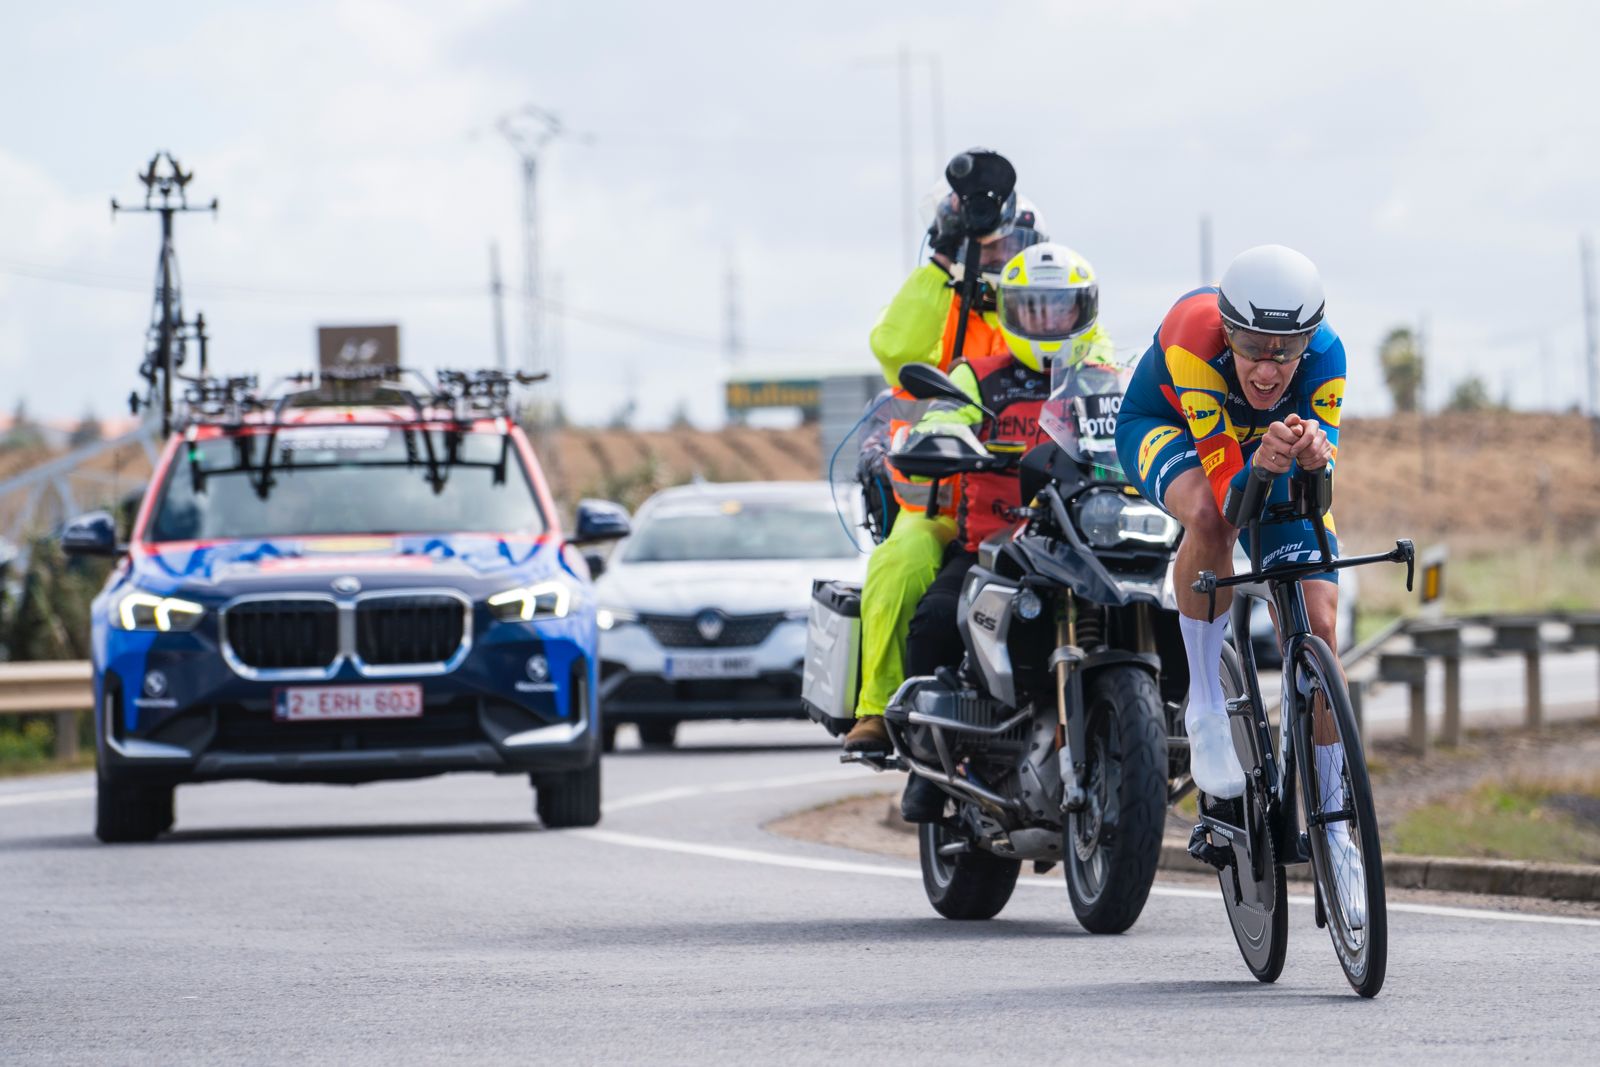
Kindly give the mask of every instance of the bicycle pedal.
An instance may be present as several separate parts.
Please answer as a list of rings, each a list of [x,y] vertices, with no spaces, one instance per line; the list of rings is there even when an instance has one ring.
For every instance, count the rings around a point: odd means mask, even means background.
[[[1220,871],[1225,869],[1232,864],[1234,856],[1232,849],[1221,848],[1211,843],[1205,825],[1199,824],[1194,827],[1187,850],[1191,857]]]
[[[1253,718],[1253,706],[1248,696],[1240,696],[1226,700],[1227,715],[1249,719]]]

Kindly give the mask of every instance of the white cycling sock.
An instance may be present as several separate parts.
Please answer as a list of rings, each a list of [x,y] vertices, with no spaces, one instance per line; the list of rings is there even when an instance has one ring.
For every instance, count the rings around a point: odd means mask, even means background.
[[[1314,758],[1321,795],[1321,802],[1324,813],[1336,812],[1345,807],[1345,792],[1342,774],[1344,757],[1344,747],[1342,743],[1336,742],[1330,745],[1314,745]],[[1351,824],[1345,820],[1328,825],[1329,836],[1348,836]]]
[[[1209,622],[1180,615],[1180,629],[1186,649],[1190,677],[1186,715],[1186,724],[1196,715],[1226,715],[1226,700],[1220,679],[1222,648],[1227,632],[1229,616],[1225,614]]]

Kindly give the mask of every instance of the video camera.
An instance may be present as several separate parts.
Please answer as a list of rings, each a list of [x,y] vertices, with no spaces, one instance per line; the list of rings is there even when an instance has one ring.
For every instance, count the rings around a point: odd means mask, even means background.
[[[997,152],[979,147],[974,147],[953,157],[946,168],[945,177],[959,201],[958,217],[966,236],[973,238],[986,236],[1001,228],[1006,222],[1006,207],[1012,200],[1017,174],[1011,163]]]

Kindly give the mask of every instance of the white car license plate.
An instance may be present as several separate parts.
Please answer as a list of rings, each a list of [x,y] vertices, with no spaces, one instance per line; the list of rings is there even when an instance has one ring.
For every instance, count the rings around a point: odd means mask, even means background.
[[[276,693],[274,718],[280,721],[322,721],[329,720],[407,718],[421,716],[423,711],[422,688],[419,684],[405,685],[359,685],[280,688]]]
[[[754,677],[757,673],[755,656],[750,654],[692,653],[671,655],[666,658],[665,677],[676,680],[712,679]]]

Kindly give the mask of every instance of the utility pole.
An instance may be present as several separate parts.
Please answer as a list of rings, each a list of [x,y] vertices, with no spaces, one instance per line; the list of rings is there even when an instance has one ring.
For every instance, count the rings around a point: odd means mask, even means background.
[[[1418,363],[1417,410],[1418,418],[1420,470],[1421,486],[1425,492],[1432,484],[1427,411],[1427,331],[1428,327],[1427,316],[1419,316],[1419,323],[1416,335],[1416,351]]]
[[[1200,285],[1206,286],[1215,284],[1217,279],[1213,273],[1212,262],[1212,235],[1211,218],[1209,213],[1202,213],[1200,220]]]
[[[503,286],[497,242],[491,242],[489,250],[490,260],[490,293],[492,306],[494,337],[496,356],[496,367],[503,372],[508,369],[508,364],[503,305]]]
[[[900,149],[902,180],[902,243],[908,271],[915,265],[916,247],[914,202],[915,198],[912,167],[911,128],[911,51],[903,43],[898,52]]]
[[[155,296],[144,359],[139,371],[149,385],[144,398],[130,395],[130,406],[136,414],[141,406],[148,409],[160,394],[162,437],[171,433],[173,408],[172,379],[183,361],[186,336],[191,324],[184,321],[173,237],[173,221],[176,214],[194,212],[217,213],[219,203],[214,197],[210,204],[191,208],[186,202],[186,188],[193,177],[193,172],[184,173],[171,152],[161,151],[152,156],[145,171],[137,176],[146,188],[143,207],[124,207],[114,198],[110,201],[113,218],[119,212],[160,214],[162,238]],[[196,323],[204,362],[205,342],[203,317]]]
[[[542,294],[540,286],[540,235],[538,219],[537,185],[540,154],[551,142],[567,134],[566,128],[554,113],[531,105],[527,105],[501,117],[497,124],[498,131],[518,155],[521,162],[522,185],[524,346],[524,367],[528,372],[536,374],[546,369],[541,348],[542,318]]]
[[[1592,240],[1586,234],[1580,236],[1580,252],[1585,332],[1585,365],[1587,377],[1586,409],[1591,423],[1592,447],[1600,454],[1600,328],[1597,324],[1597,310]]]
[[[724,353],[730,370],[737,368],[742,361],[743,347],[740,327],[739,280],[733,252],[730,246],[725,253],[724,310]]]
[[[553,400],[550,413],[565,418],[563,389],[565,354],[565,341],[563,307],[564,293],[564,275],[559,272],[553,272],[549,284],[549,305],[554,312],[548,333],[548,359]]]

